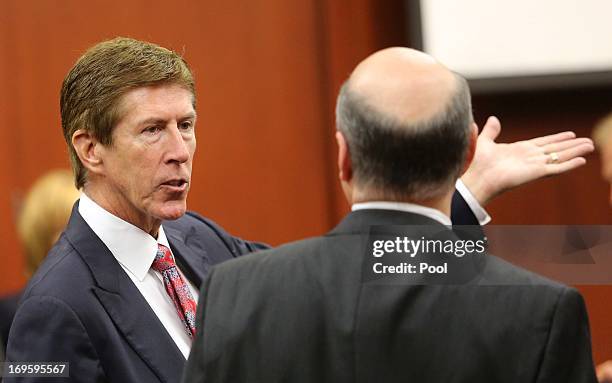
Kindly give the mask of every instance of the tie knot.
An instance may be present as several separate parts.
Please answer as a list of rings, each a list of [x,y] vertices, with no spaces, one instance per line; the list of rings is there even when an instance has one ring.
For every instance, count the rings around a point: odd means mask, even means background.
[[[161,244],[158,244],[158,249],[154,260],[151,267],[156,271],[161,273],[164,271],[176,266],[174,261],[171,255],[170,249],[165,246]]]

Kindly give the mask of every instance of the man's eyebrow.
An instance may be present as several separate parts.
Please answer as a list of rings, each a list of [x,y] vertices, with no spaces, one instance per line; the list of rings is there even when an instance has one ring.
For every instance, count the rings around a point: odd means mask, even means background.
[[[140,121],[139,121],[137,125],[154,124],[162,124],[166,122],[166,120],[162,118],[148,118]]]
[[[193,119],[196,119],[197,115],[195,112],[190,112],[186,114],[179,120]]]
[[[137,123],[138,126],[142,125],[151,124],[164,124],[168,121],[166,119],[157,117],[150,117],[152,118],[147,118],[142,120]],[[189,112],[184,115],[177,120],[182,121],[190,119],[196,119],[196,113],[194,112]]]

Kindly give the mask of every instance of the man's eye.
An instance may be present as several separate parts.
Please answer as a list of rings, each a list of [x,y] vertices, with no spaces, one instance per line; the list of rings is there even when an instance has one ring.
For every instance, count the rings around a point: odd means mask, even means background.
[[[187,121],[180,124],[180,128],[183,130],[191,130],[193,127],[193,123],[188,121]]]
[[[157,126],[151,126],[146,128],[142,131],[145,133],[152,134],[156,133],[161,129]]]

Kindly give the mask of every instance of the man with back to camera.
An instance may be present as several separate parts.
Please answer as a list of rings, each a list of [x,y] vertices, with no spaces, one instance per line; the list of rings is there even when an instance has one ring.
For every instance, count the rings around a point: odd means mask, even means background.
[[[69,149],[77,186],[84,192],[72,212],[68,226],[26,289],[11,329],[7,359],[17,362],[38,362],[53,361],[69,363],[69,382],[178,382],[196,330],[193,318],[199,288],[210,266],[265,247],[233,237],[209,220],[186,210],[186,200],[191,180],[191,167],[196,145],[195,130],[196,119],[194,82],[189,67],[179,55],[157,45],[125,38],[119,38],[97,44],[85,53],[72,68],[63,83],[61,95],[62,126]],[[552,136],[568,147],[557,149],[567,156],[558,164],[532,164],[525,152],[536,146],[535,141],[506,145],[495,145],[490,136],[497,122],[493,121],[483,138],[482,162],[474,161],[477,173],[467,185],[482,203],[504,189],[544,176],[568,170],[584,163],[579,156],[589,151],[584,141],[565,134]],[[457,216],[464,222],[476,223],[464,201],[458,195]],[[54,382],[53,377],[5,379],[11,382]],[[491,171],[501,164],[505,164],[505,178]]]
[[[202,289],[197,323],[201,326],[189,359],[184,382],[408,382],[595,382],[587,315],[581,295],[574,289],[552,282],[492,257],[485,257],[481,275],[470,285],[421,285],[369,283],[363,271],[369,229],[377,225],[428,225],[452,237],[445,225],[452,225],[449,217],[455,181],[470,163],[475,150],[477,129],[472,119],[469,90],[466,81],[425,54],[408,48],[391,48],[377,52],[359,64],[341,90],[337,105],[337,132],[339,179],[353,211],[326,236],[296,242],[212,267]],[[549,154],[557,144],[541,142],[539,162],[551,161]]]

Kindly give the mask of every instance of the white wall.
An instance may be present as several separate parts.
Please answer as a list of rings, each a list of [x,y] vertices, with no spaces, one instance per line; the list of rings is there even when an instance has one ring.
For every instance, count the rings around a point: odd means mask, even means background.
[[[455,70],[470,78],[486,78],[502,76],[556,74],[608,70],[612,70],[612,0],[420,0],[424,50]]]

